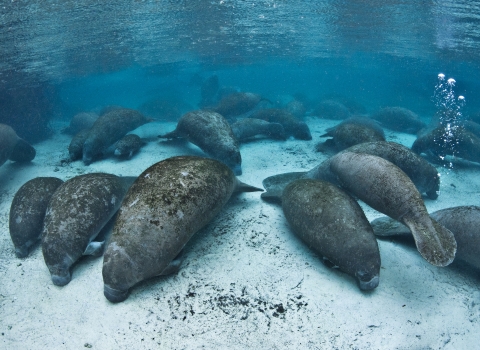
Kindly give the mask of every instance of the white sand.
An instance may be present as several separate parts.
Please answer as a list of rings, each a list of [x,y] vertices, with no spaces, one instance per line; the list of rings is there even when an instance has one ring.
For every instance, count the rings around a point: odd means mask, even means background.
[[[57,133],[53,138],[37,145],[37,156],[31,165],[22,165],[6,162],[0,169],[0,348],[10,349],[157,349],[383,349],[471,349],[480,345],[480,280],[476,272],[457,266],[438,268],[427,263],[413,247],[389,240],[379,241],[382,264],[379,286],[371,293],[361,293],[352,277],[325,266],[318,257],[290,231],[280,207],[261,201],[259,193],[242,194],[231,199],[220,215],[196,235],[186,248],[185,260],[179,273],[172,276],[155,278],[134,287],[125,303],[112,304],[103,296],[102,258],[86,258],[73,268],[73,279],[66,287],[53,286],[39,246],[24,260],[16,259],[8,230],[8,214],[13,195],[24,182],[38,176],[56,176],[64,180],[86,172],[103,171],[121,175],[138,175],[151,164],[171,156],[183,154],[202,154],[196,147],[186,148],[152,141],[128,162],[110,159],[94,163],[86,168],[81,161],[60,167],[60,160],[67,156],[68,136]],[[325,128],[337,122],[308,119],[314,139],[308,142],[291,139],[285,142],[265,140],[242,145],[243,169],[242,181],[259,187],[265,177],[283,172],[309,170],[326,158],[313,150]],[[460,164],[453,171],[439,168],[442,178],[441,193],[437,201],[425,200],[429,211],[459,205],[478,205],[480,197],[479,164],[467,167]],[[153,136],[173,129],[174,123],[155,124],[142,127],[142,136]],[[415,136],[388,132],[386,138],[411,146]],[[382,215],[362,204],[370,220]],[[53,125],[58,131],[64,125],[57,123]]]

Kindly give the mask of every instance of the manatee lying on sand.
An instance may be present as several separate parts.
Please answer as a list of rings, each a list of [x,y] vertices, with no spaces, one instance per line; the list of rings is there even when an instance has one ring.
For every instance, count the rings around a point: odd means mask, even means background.
[[[380,157],[364,153],[342,152],[331,158],[330,170],[336,175],[341,186],[373,208],[405,224],[413,234],[418,251],[428,262],[436,266],[446,266],[453,261],[456,250],[456,242],[453,233],[430,218],[420,194],[411,180],[401,169],[392,163]]]
[[[282,207],[286,218],[293,231],[311,248],[336,267],[355,278],[361,290],[370,290],[376,288],[379,283],[380,265],[381,267],[379,248],[371,227],[363,211],[357,202],[345,192],[330,183],[321,180],[299,179],[290,183],[283,192],[282,199]]]
[[[126,195],[114,226],[111,238],[105,252],[103,268],[104,292],[105,297],[112,302],[119,302],[126,299],[130,288],[139,282],[152,277],[172,272],[176,269],[170,265],[193,235],[217,215],[234,192],[262,191],[260,189],[247,185],[239,181],[229,167],[222,163],[213,159],[187,156],[169,158],[153,165],[147,169],[139,176]]]
[[[238,142],[234,135],[231,127],[225,118],[217,112],[199,110],[186,113],[180,119],[175,130],[164,135],[159,135],[160,138],[166,138],[170,139],[183,138],[196,145],[208,155],[224,163],[232,169],[236,175],[242,175],[241,164],[242,161]]]

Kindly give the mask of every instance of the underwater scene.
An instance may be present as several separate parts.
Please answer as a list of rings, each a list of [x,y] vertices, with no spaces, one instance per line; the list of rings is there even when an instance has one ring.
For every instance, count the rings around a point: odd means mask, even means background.
[[[480,340],[480,0],[392,0],[348,1],[223,0],[11,1],[0,5],[0,349],[475,349]]]

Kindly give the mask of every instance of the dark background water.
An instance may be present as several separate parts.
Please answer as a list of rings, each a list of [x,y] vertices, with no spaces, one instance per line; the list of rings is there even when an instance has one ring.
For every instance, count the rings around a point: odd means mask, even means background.
[[[362,103],[370,112],[381,106],[396,105],[410,108],[426,119],[435,111],[431,100],[438,73],[442,72],[457,80],[456,92],[467,96],[466,114],[480,109],[480,102],[477,97],[480,86],[480,1],[353,0],[347,1],[250,1],[206,0],[178,1],[4,1],[0,6],[0,121],[11,124],[21,136],[33,141],[48,137],[48,120],[53,117],[69,119],[77,112],[114,104],[136,108],[153,99],[170,99],[196,109],[199,98],[199,80],[217,73],[221,84],[263,94],[272,99],[299,93],[318,100],[327,95],[343,95]]]

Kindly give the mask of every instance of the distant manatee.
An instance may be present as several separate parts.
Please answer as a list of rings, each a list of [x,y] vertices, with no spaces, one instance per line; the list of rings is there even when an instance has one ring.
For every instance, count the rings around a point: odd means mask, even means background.
[[[219,102],[217,106],[213,108],[213,110],[228,119],[231,119],[238,116],[248,112],[255,108],[262,99],[260,95],[252,93],[246,92],[233,92],[223,97]]]
[[[439,126],[433,130],[417,138],[412,145],[412,150],[418,154],[425,153],[430,153],[437,157],[440,161],[447,155],[459,157],[474,162],[480,162],[480,138],[466,129],[462,126],[451,128],[450,126],[448,129],[444,126]]]
[[[134,134],[128,134],[115,143],[114,148],[114,155],[118,157],[130,159],[133,155],[140,150],[140,148],[147,143],[141,139],[138,135]]]
[[[292,182],[284,189],[282,197],[282,205],[285,216],[293,231],[311,248],[335,266],[355,278],[361,290],[370,290],[375,288],[379,285],[380,261],[380,252],[373,231],[362,209],[356,201],[336,186],[324,181],[308,179],[300,179]]]
[[[63,182],[62,180],[54,177],[37,177],[23,184],[16,193],[11,204],[9,216],[9,229],[11,238],[15,248],[15,253],[18,258],[23,258],[29,255],[29,250],[41,237],[42,227],[47,207],[50,200],[56,190]]]
[[[103,242],[92,242],[101,230],[117,211],[127,190],[133,179],[129,178],[121,178],[112,174],[98,173],[92,173],[74,177],[63,183],[55,192],[48,205],[44,221],[42,233],[42,249],[45,262],[51,274],[52,282],[56,285],[62,286],[70,282],[71,278],[70,267],[83,255],[100,255],[103,251]]]
[[[420,194],[411,180],[401,169],[392,163],[380,157],[364,153],[342,152],[331,158],[330,169],[336,175],[341,186],[373,208],[391,217],[404,223],[412,232],[418,251],[431,264],[437,266],[446,266],[453,261],[456,250],[456,242],[453,234],[428,216],[426,208]]]
[[[385,107],[374,113],[371,117],[381,123],[385,127],[392,130],[402,132],[415,134],[427,126],[423,121],[421,121],[417,114],[406,108],[400,107]]]
[[[349,118],[351,115],[349,109],[345,105],[340,102],[333,100],[324,100],[317,105],[313,112],[314,115],[324,119],[333,119],[340,120]]]
[[[70,161],[74,161],[82,159],[83,155],[83,146],[85,142],[85,141],[89,135],[89,129],[85,129],[78,132],[78,133],[74,135],[68,147]]]
[[[175,130],[164,135],[159,135],[160,138],[166,138],[170,139],[183,138],[196,145],[208,155],[224,163],[232,169],[236,175],[242,175],[241,164],[242,161],[238,142],[234,135],[231,127],[225,118],[218,113],[210,111],[199,110],[186,113],[180,119]]]
[[[457,252],[455,256],[455,261],[459,260],[467,263],[477,269],[480,269],[480,206],[458,206],[444,209],[431,213],[430,217],[451,231],[455,237],[457,244]],[[383,237],[386,236],[405,236],[412,237],[410,230],[405,226],[399,222],[388,217],[382,217],[372,221],[372,225],[375,235]]]
[[[271,123],[264,120],[252,118],[245,118],[234,122],[231,126],[233,133],[239,142],[242,142],[249,139],[259,135],[262,135],[275,140],[286,140],[286,134],[284,129],[282,125],[278,123]]]
[[[126,299],[130,288],[139,282],[155,276],[174,272],[179,266],[178,262],[172,263],[192,236],[218,214],[234,192],[249,192],[262,190],[240,182],[226,165],[213,159],[187,156],[169,158],[153,165],[144,171],[130,188],[119,211],[108,246],[105,253],[103,266],[104,296],[112,302],[120,302]]]
[[[367,142],[385,141],[384,135],[375,128],[372,128],[368,126],[355,123],[342,123],[332,130],[321,136],[322,137],[328,136],[332,138],[320,143],[316,144],[316,150],[322,152],[338,152],[355,145]]]
[[[98,114],[91,112],[82,112],[73,116],[70,122],[68,127],[63,130],[63,132],[69,134],[74,135],[81,131],[86,129],[90,129],[98,118]]]
[[[250,116],[252,118],[261,119],[273,123],[278,123],[283,126],[287,136],[292,136],[297,139],[304,140],[311,140],[312,138],[310,130],[306,123],[295,118],[295,116],[286,110],[274,108],[268,108],[257,111]]]
[[[94,160],[102,157],[107,151],[108,147],[112,145],[128,133],[151,120],[144,117],[139,111],[123,108],[121,109],[115,109],[100,116],[95,122],[89,132],[88,136],[85,141],[83,147],[83,161],[87,166]]]
[[[36,152],[34,148],[27,142],[19,137],[16,133],[13,128],[5,124],[0,124],[0,166],[2,165],[9,159],[16,162],[28,162],[34,159]]]

